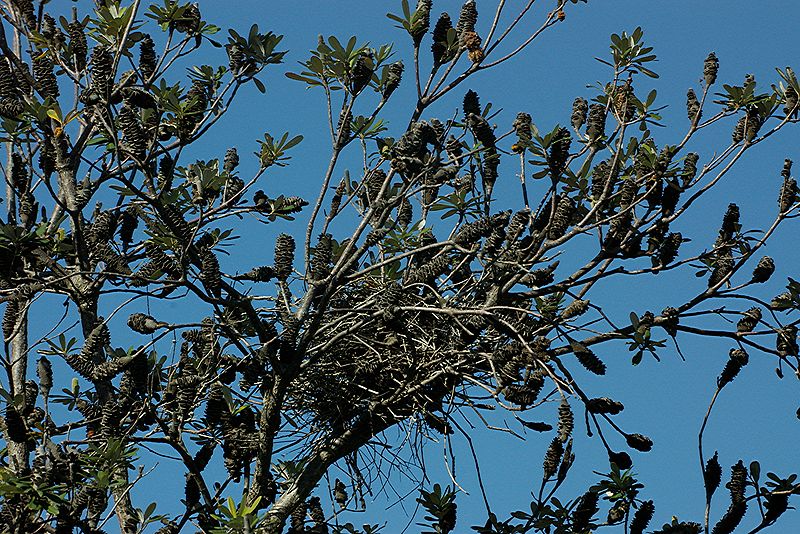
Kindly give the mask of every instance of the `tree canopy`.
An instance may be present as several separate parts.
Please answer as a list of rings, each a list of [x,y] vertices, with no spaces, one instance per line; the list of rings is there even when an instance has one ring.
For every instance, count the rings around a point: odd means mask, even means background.
[[[713,51],[696,66],[698,83],[686,93],[685,126],[677,138],[659,131],[666,113],[658,98],[656,55],[639,26],[611,35],[609,52],[597,54],[608,76],[577,95],[562,124],[537,124],[535,107],[510,114],[492,106],[492,95],[470,89],[467,80],[491,76],[533,51],[541,38],[591,1],[555,0],[544,11],[529,0],[510,6],[503,0],[467,1],[449,15],[429,0],[392,2],[386,23],[397,42],[369,43],[359,36],[321,35],[299,65],[287,63],[282,36],[258,27],[224,30],[203,15],[202,5],[178,0],[74,2],[72,6],[26,0],[0,2],[0,127],[6,150],[4,220],[0,225],[0,300],[4,303],[0,515],[6,533],[83,532],[375,533],[387,528],[380,519],[357,527],[360,515],[400,475],[427,532],[537,533],[730,533],[743,526],[752,534],[778,525],[800,491],[796,473],[772,471],[753,457],[727,463],[703,441],[718,399],[753,358],[774,360],[779,380],[799,373],[800,281],[772,278],[783,258],[764,255],[764,247],[800,214],[800,198],[790,159],[762,163],[773,179],[761,191],[775,200],[767,228],[748,227],[729,177],[745,154],[798,122],[800,83],[790,67],[776,69],[772,82],[718,80],[720,61]],[[671,522],[657,521],[647,483],[637,478],[635,460],[655,447],[652,439],[625,419],[624,391],[604,385],[610,358],[627,358],[632,366],[678,353],[686,336],[728,344],[696,433],[706,515],[690,518],[681,510],[658,511]],[[320,192],[308,198],[276,193],[271,177],[292,178],[292,163],[303,157],[305,128],[265,132],[253,154],[225,143],[216,128],[248,86],[264,93],[271,77],[284,76],[319,96],[329,136],[327,166],[308,178]],[[521,492],[531,494],[530,507],[507,514],[488,505],[492,487],[478,486],[487,507],[479,525],[462,524],[458,518],[459,478],[430,481],[422,450],[467,442],[480,481],[480,453],[471,440],[484,431],[525,437],[542,476]],[[683,280],[670,305],[656,308],[646,292],[620,309],[608,303],[616,283],[656,284]],[[719,189],[730,193],[713,216],[717,239],[706,244],[691,213]],[[137,489],[146,477],[182,477],[183,495],[142,496]],[[572,467],[585,447],[600,448],[607,457],[590,473]],[[700,136],[713,136],[713,149],[693,151]],[[497,193],[501,180],[519,192],[510,196]],[[413,98],[398,100],[401,85]]]

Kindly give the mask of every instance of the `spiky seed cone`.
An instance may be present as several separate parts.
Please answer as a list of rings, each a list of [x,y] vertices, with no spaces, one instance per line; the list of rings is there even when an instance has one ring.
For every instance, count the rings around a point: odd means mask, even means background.
[[[424,36],[428,31],[430,27],[430,16],[432,5],[432,0],[418,0],[416,9],[412,17],[414,23],[410,29],[409,32],[413,40],[415,48],[419,46]]]
[[[652,449],[653,443],[648,437],[637,433],[626,435],[626,442],[628,446],[638,451],[643,452],[648,452]]]
[[[583,494],[580,498],[571,516],[572,524],[572,532],[581,533],[587,531],[590,523],[595,514],[599,511],[598,502],[599,494],[595,491],[590,490]]]
[[[654,504],[652,500],[649,500],[642,503],[637,511],[635,512],[630,524],[629,531],[630,534],[643,534],[645,530],[648,526],[654,514],[655,508]]]
[[[558,437],[562,442],[566,442],[571,435],[574,427],[574,416],[568,401],[563,397],[558,410]]]
[[[747,505],[746,502],[737,502],[731,504],[725,514],[724,514],[713,528],[711,532],[713,534],[732,534],[744,517],[747,509]]]
[[[566,307],[563,311],[561,315],[563,319],[568,319],[580,316],[584,314],[589,308],[590,301],[584,300],[576,299]]]
[[[692,124],[696,124],[700,119],[702,117],[700,103],[694,90],[690,88],[687,92],[687,100],[686,104],[688,119]]]
[[[99,324],[95,327],[86,338],[80,354],[81,359],[88,362],[94,361],[102,350],[110,343],[110,332],[107,325],[101,320]]]
[[[723,218],[719,233],[720,241],[725,242],[729,241],[739,229],[740,211],[737,205],[733,203],[730,203]]]
[[[474,32],[478,16],[477,8],[475,0],[466,0],[461,9],[458,21],[456,25],[456,31],[463,50],[463,45],[462,36],[467,32]]]
[[[704,471],[704,484],[706,492],[706,501],[710,502],[711,498],[720,485],[721,481],[722,469],[718,459],[718,452],[715,451],[714,455],[707,460]]]
[[[180,210],[172,204],[165,204],[161,213],[163,221],[171,233],[180,240],[186,242],[191,238],[192,232],[189,226]]]
[[[60,94],[57,80],[53,70],[54,64],[47,53],[39,53],[32,59],[32,69],[37,90],[44,97],[49,97],[56,100]]]
[[[239,164],[240,159],[236,148],[232,147],[227,150],[223,159],[223,168],[224,172],[230,175],[236,170]]]
[[[198,505],[200,501],[200,489],[194,477],[191,473],[185,473],[185,504],[190,511],[194,506]]]
[[[623,451],[618,453],[613,451],[608,451],[609,462],[616,465],[619,469],[624,470],[630,469],[632,465],[632,460],[629,454]]]
[[[135,313],[130,315],[127,321],[128,326],[135,332],[147,335],[151,334],[164,325],[160,323],[153,317],[143,313]]]
[[[220,383],[216,383],[211,386],[208,396],[205,409],[205,419],[207,424],[212,427],[222,422],[223,418],[223,414],[226,408],[223,387]]]
[[[214,252],[207,248],[202,250],[200,254],[201,264],[200,279],[211,294],[218,297],[221,296],[222,282],[219,263]]]
[[[69,23],[67,28],[69,37],[69,48],[73,67],[79,73],[85,70],[87,65],[87,61],[88,47],[83,25],[79,21],[74,21]]]
[[[745,312],[742,317],[737,323],[737,332],[742,332],[742,333],[754,331],[762,317],[762,312],[760,308],[756,307],[752,307]]]
[[[5,342],[9,342],[14,334],[18,320],[24,308],[24,303],[18,299],[12,299],[7,302],[2,321],[2,329]]]
[[[662,244],[659,253],[660,266],[666,266],[673,262],[678,255],[679,249],[683,239],[681,233],[671,233],[667,235]]]
[[[776,348],[780,356],[784,357],[789,356],[798,356],[798,344],[797,340],[798,332],[798,327],[794,325],[788,325],[779,329],[777,335]]]
[[[0,97],[16,97],[19,89],[16,83],[15,78],[6,60],[0,60]]]
[[[589,348],[582,345],[576,345],[573,349],[574,353],[579,362],[585,369],[594,374],[599,375],[605,375],[606,371],[606,366]]]
[[[411,223],[413,219],[413,207],[411,203],[408,199],[403,199],[397,209],[397,216],[396,221],[399,226],[404,229],[408,227]]]
[[[744,140],[745,136],[745,130],[747,123],[747,117],[746,115],[739,118],[732,133],[732,141],[735,145]]]
[[[371,54],[365,53],[361,53],[357,59],[352,69],[350,84],[350,90],[353,95],[357,95],[368,85],[372,78],[373,70],[373,63]]]
[[[798,188],[796,180],[793,178],[785,178],[780,189],[778,202],[780,213],[786,213],[792,208],[797,201],[798,195]]]
[[[447,35],[452,26],[452,20],[447,12],[441,14],[435,25],[432,36],[432,44],[431,48],[434,65],[440,65],[454,58],[454,51],[449,51],[447,45]]]
[[[713,85],[716,81],[719,67],[719,62],[714,52],[710,52],[704,62],[703,70],[704,80],[707,86]]]
[[[478,94],[474,91],[470,89],[465,95],[463,101],[463,109],[465,118],[469,118],[470,114],[481,115],[481,110],[479,98]]]
[[[625,518],[629,510],[630,506],[629,502],[623,499],[620,499],[611,507],[607,515],[607,524],[612,525],[618,524],[622,522]]]
[[[147,137],[143,127],[139,118],[139,113],[126,102],[121,108],[118,115],[119,124],[124,137],[124,148],[128,153],[139,161],[144,161],[147,149]]]
[[[382,97],[384,100],[388,99],[401,83],[404,70],[404,64],[400,60],[386,67],[387,71],[386,80],[382,93]]]
[[[571,144],[571,133],[565,128],[560,128],[556,134],[555,139],[549,148],[548,163],[552,177],[556,180],[565,170]]]
[[[624,410],[624,405],[620,402],[611,399],[607,397],[591,398],[586,402],[586,407],[589,413],[598,414],[605,414],[614,415],[618,414]]]
[[[571,117],[571,125],[575,130],[579,130],[587,122],[587,118],[589,107],[587,100],[581,97],[578,97],[573,101]]]
[[[719,254],[714,263],[714,267],[708,281],[708,287],[714,287],[724,280],[733,270],[734,266],[734,261],[732,256],[730,250],[724,250]]]
[[[286,281],[290,275],[292,271],[294,261],[295,243],[293,237],[287,234],[280,234],[276,240],[274,256],[275,274],[277,279],[281,281]]]
[[[606,110],[604,106],[600,104],[592,104],[589,108],[587,123],[586,134],[592,142],[605,135],[606,114]]]
[[[561,440],[556,436],[551,442],[546,452],[543,463],[544,479],[549,480],[556,473],[564,451],[564,446]]]
[[[8,436],[9,440],[15,443],[23,443],[27,441],[27,429],[23,418],[17,409],[10,405],[6,406],[5,419],[5,429]]]
[[[313,280],[321,280],[325,278],[330,274],[332,266],[332,235],[327,233],[319,236],[317,244],[312,251],[311,264],[311,272]]]
[[[347,490],[345,485],[342,481],[337,478],[335,481],[334,490],[334,499],[341,508],[345,507],[348,500],[348,495]]]
[[[743,367],[749,362],[749,356],[743,349],[731,349],[729,356],[729,359],[717,381],[718,387],[720,390],[726,385],[734,380]]]
[[[796,116],[798,107],[798,94],[793,86],[789,85],[786,89],[784,93],[784,105],[783,112],[788,116]]]
[[[90,88],[95,91],[104,101],[108,98],[113,84],[112,72],[113,64],[113,56],[110,50],[106,47],[102,45],[98,45],[93,48],[90,61],[90,69],[92,77]]]
[[[290,527],[289,534],[301,534],[305,532],[305,522],[307,511],[307,506],[306,502],[299,503],[291,514],[290,519]]]
[[[206,468],[210,461],[213,456],[215,446],[213,442],[209,443],[206,443],[198,450],[193,459],[196,468],[201,472]]]
[[[562,195],[557,204],[555,212],[550,223],[547,238],[553,240],[558,239],[565,235],[571,223],[572,218],[576,208],[574,201],[566,195]]]
[[[149,84],[155,72],[157,64],[157,57],[155,49],[155,44],[150,35],[145,34],[140,42],[139,49],[139,70],[142,80],[145,85]]]
[[[138,210],[134,205],[130,206],[121,213],[120,218],[119,232],[120,240],[123,246],[123,251],[127,251],[133,240],[133,236],[135,231],[138,226]]]
[[[769,280],[775,271],[775,265],[773,259],[768,256],[764,256],[759,261],[753,271],[751,281],[755,283],[763,283]]]
[[[51,362],[43,355],[37,362],[37,377],[39,381],[39,389],[43,398],[47,398],[53,385],[53,375]]]
[[[726,488],[730,491],[732,503],[739,503],[745,501],[745,493],[747,477],[748,473],[747,469],[744,465],[742,460],[739,460],[731,469],[731,480],[726,484]]]
[[[793,162],[791,159],[785,159],[783,168],[781,172],[781,177],[785,179],[786,179],[790,178]]]

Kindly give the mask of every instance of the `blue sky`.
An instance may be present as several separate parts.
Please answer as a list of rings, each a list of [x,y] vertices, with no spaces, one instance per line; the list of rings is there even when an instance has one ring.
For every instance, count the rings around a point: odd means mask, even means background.
[[[607,79],[608,69],[593,58],[608,56],[609,34],[641,28],[660,59],[654,68],[662,78],[634,80],[638,91],[657,88],[666,126],[653,132],[658,145],[679,142],[687,125],[684,103],[687,88],[700,89],[703,60],[712,49],[720,59],[720,82],[738,84],[748,72],[766,86],[779,80],[774,68],[797,64],[797,23],[800,6],[795,0],[688,1],[590,0],[588,4],[568,5],[566,21],[545,33],[534,45],[511,62],[472,78],[428,111],[423,118],[452,116],[468,87],[502,112],[494,119],[501,131],[509,127],[517,111],[527,111],[543,131],[568,122],[573,98],[595,94],[585,86]],[[306,136],[288,168],[269,174],[259,186],[273,196],[284,194],[314,198],[329,157],[323,95],[283,76],[316,45],[317,35],[358,36],[374,46],[394,41],[396,55],[410,65],[410,39],[384,16],[400,10],[400,1],[306,1],[200,0],[200,8],[208,21],[245,32],[252,24],[285,36],[286,64],[265,71],[266,96],[251,88],[243,91],[237,105],[190,154],[199,159],[221,157],[229,146],[239,146],[244,174],[255,169],[256,140],[267,131],[278,135],[285,131]],[[646,487],[641,497],[656,499],[656,518],[650,527],[659,526],[673,516],[701,522],[705,497],[697,457],[697,431],[730,347],[727,342],[707,342],[685,337],[680,340],[687,361],[681,361],[669,344],[660,364],[648,358],[634,369],[624,343],[598,349],[610,369],[606,377],[598,379],[578,373],[592,396],[609,396],[623,402],[627,409],[616,419],[626,430],[650,435],[656,443],[652,453],[635,455],[635,470]],[[751,363],[722,394],[707,433],[706,452],[719,450],[725,474],[738,459],[762,461],[762,470],[784,475],[800,468],[796,445],[800,437],[800,423],[793,417],[798,403],[798,383],[791,375],[778,381],[773,357],[751,353]],[[681,224],[699,250],[712,244],[727,203],[739,202],[745,227],[762,228],[774,217],[783,158],[800,159],[800,132],[795,128],[752,150],[727,178],[726,184],[698,203]],[[526,442],[495,432],[475,432],[475,445],[493,509],[501,518],[514,509],[527,509],[531,491],[538,489],[542,457],[551,437],[529,434]],[[622,320],[631,312],[658,311],[705,285],[686,271],[603,285],[591,298]],[[560,494],[566,500],[576,497],[598,478],[590,471],[607,469],[604,450],[596,438],[578,438],[571,480]],[[459,495],[460,533],[485,518],[469,450],[457,439],[459,484],[470,494]],[[777,259],[778,273],[759,293],[768,299],[779,292],[800,261],[796,227],[779,232],[766,252]],[[278,222],[265,233],[262,229],[242,228],[245,256],[233,254],[240,270],[270,261],[272,232],[292,231],[290,223]],[[398,505],[384,514],[383,507],[392,497],[379,496],[366,514],[352,514],[342,519],[358,523],[388,521],[387,532],[398,532],[410,519]],[[398,136],[410,113],[412,81],[409,75],[386,110],[391,135]],[[704,159],[728,145],[732,122],[704,131],[691,146]],[[496,191],[498,202],[520,209],[514,165],[508,162],[502,168]],[[143,497],[182,492],[182,480],[160,477],[157,471],[145,479],[137,492]],[[442,444],[431,443],[425,450],[432,481],[448,484]],[[495,1],[479,0],[479,33],[487,27]],[[434,20],[443,9],[456,18],[461,2],[434,0]],[[800,514],[783,518],[776,531],[800,531]],[[555,1],[538,1],[528,20],[539,21]],[[553,421],[557,404],[542,408],[528,419]],[[711,522],[727,509],[726,491],[720,489]],[[585,436],[580,411],[576,415],[576,435]],[[208,63],[224,62],[211,48]],[[525,2],[514,0],[507,3],[510,13]],[[620,438],[612,436],[618,451],[625,446]],[[748,526],[758,515],[751,510]]]

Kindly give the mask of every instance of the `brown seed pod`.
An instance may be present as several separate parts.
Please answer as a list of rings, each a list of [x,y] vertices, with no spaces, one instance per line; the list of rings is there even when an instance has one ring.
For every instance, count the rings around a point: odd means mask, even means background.
[[[551,175],[554,179],[558,179],[565,170],[572,139],[569,131],[565,128],[560,128],[557,133],[552,143],[549,148],[548,156],[547,160]]]
[[[222,288],[222,280],[220,270],[219,262],[212,250],[208,248],[204,248],[200,253],[201,266],[199,278],[210,293],[219,298]]]
[[[404,70],[404,65],[401,61],[397,61],[386,67],[387,71],[385,84],[382,93],[382,97],[384,100],[388,99],[401,83]]]
[[[152,77],[154,76],[157,65],[157,57],[155,49],[155,44],[150,35],[145,34],[140,42],[139,49],[139,70],[143,83],[147,85],[152,82]]]
[[[578,361],[585,369],[594,374],[599,375],[605,375],[606,371],[606,365],[587,347],[576,343],[573,347],[573,351]]]
[[[578,501],[576,506],[571,515],[572,529],[575,532],[584,532],[589,530],[590,523],[595,514],[599,511],[598,504],[599,493],[590,490],[583,494]]]
[[[481,115],[481,110],[479,98],[478,94],[474,91],[470,89],[465,95],[463,101],[463,109],[465,118],[469,118],[470,114],[473,114],[479,116]]]
[[[782,185],[780,189],[778,202],[780,213],[784,213],[790,210],[797,201],[798,195],[798,188],[796,180],[791,177],[791,173],[792,161],[788,159],[784,162],[784,167],[781,173],[783,180]]]
[[[92,78],[90,87],[104,102],[110,94],[113,83],[112,71],[113,65],[113,56],[108,47],[102,45],[98,45],[93,48],[90,61],[90,69]]]
[[[121,108],[118,115],[119,125],[124,137],[124,142],[123,149],[140,162],[145,160],[148,142],[146,134],[139,118],[139,113],[126,102]]]
[[[731,349],[729,355],[729,359],[717,381],[718,388],[721,389],[729,383],[732,382],[741,370],[749,361],[749,356],[743,349]]]
[[[753,271],[751,281],[754,283],[763,283],[769,280],[775,271],[775,265],[773,259],[768,256],[764,256],[759,261]]]
[[[571,117],[571,126],[577,131],[587,122],[587,118],[589,107],[587,100],[581,97],[578,97],[573,101]]]
[[[555,240],[563,237],[571,224],[572,218],[575,212],[576,208],[575,202],[565,194],[561,195],[557,203],[555,212],[550,222],[547,235],[548,239]]]
[[[606,113],[605,105],[597,104],[593,104],[589,106],[587,122],[586,134],[591,141],[596,141],[605,135]]]
[[[762,317],[762,312],[760,308],[756,307],[753,307],[744,312],[742,318],[737,323],[737,332],[745,333],[754,331]]]
[[[311,277],[315,280],[321,280],[325,278],[330,274],[332,266],[332,235],[327,233],[319,235],[317,245],[312,249],[311,264]]]
[[[466,0],[461,9],[458,21],[456,25],[456,30],[462,50],[464,49],[463,36],[468,32],[474,32],[478,16],[477,6],[475,0]]]
[[[558,411],[558,437],[562,442],[566,442],[571,435],[574,428],[574,416],[569,403],[566,398],[562,398]]]
[[[687,100],[686,105],[688,118],[690,122],[694,125],[699,121],[702,116],[701,107],[696,94],[692,88],[687,91]]]
[[[568,319],[580,316],[584,314],[589,308],[590,301],[577,299],[572,302],[562,311],[561,315],[562,319]]]
[[[798,346],[797,338],[798,334],[798,327],[794,325],[788,325],[778,329],[776,344],[776,348],[780,356],[784,357],[789,356],[796,356],[800,353]]]
[[[621,402],[615,401],[607,397],[591,398],[586,403],[586,407],[589,413],[598,414],[603,414],[616,415],[620,413],[624,410],[624,406]]]
[[[652,449],[653,443],[648,437],[637,433],[626,435],[626,442],[628,446],[638,451],[643,452],[648,452]]]
[[[551,442],[546,452],[543,463],[543,478],[548,481],[556,472],[561,461],[562,456],[564,452],[564,446],[559,437],[555,437]]]
[[[608,452],[609,462],[616,465],[619,469],[624,470],[630,469],[632,466],[632,460],[629,454],[623,451],[618,453],[610,450]]]
[[[745,502],[745,492],[747,481],[748,472],[741,459],[731,469],[731,479],[726,485],[730,492],[732,502],[736,503]]]
[[[432,44],[431,48],[434,65],[440,65],[453,59],[455,52],[448,49],[447,42],[447,36],[449,31],[453,28],[450,16],[446,12],[441,14],[435,25],[432,36]]]
[[[43,97],[48,98],[57,99],[60,94],[58,83],[53,70],[54,64],[47,53],[37,53],[32,60],[32,69],[36,88]]]
[[[732,136],[732,140],[734,144],[738,144],[740,142],[744,140],[745,134],[745,130],[747,122],[747,117],[746,115],[739,118],[733,131]]]
[[[629,531],[630,534],[643,534],[653,517],[655,509],[654,503],[651,499],[642,503],[634,514],[630,524]]]
[[[707,502],[710,502],[711,498],[720,485],[721,481],[722,470],[718,458],[718,452],[715,451],[714,455],[707,460],[703,474],[704,476],[704,484],[706,492],[706,498]]]
[[[276,278],[281,281],[286,281],[292,272],[294,260],[295,244],[293,237],[287,234],[280,234],[276,240],[274,256],[275,272]]]
[[[704,62],[703,70],[704,80],[707,86],[713,85],[716,81],[719,67],[719,61],[714,52],[710,52]]]
[[[708,287],[713,287],[721,283],[733,271],[734,265],[734,261],[730,250],[726,248],[725,250],[720,251],[714,261],[714,266],[708,281]]]
[[[127,321],[128,326],[135,332],[148,335],[153,333],[164,325],[151,316],[141,313],[135,313],[130,315]]]

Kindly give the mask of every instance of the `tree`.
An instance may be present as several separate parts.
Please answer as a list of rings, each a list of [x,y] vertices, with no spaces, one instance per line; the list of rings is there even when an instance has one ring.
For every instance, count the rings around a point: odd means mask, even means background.
[[[332,154],[315,199],[271,195],[261,178],[281,174],[302,146],[302,135],[269,133],[259,142],[257,173],[243,176],[236,147],[221,155],[199,154],[196,145],[226,113],[244,85],[260,88],[285,57],[280,35],[253,28],[223,36],[194,3],[97,1],[60,17],[57,6],[25,0],[7,0],[1,10],[0,109],[6,149],[6,222],[0,226],[5,381],[3,385],[5,454],[0,465],[1,514],[9,532],[100,532],[113,517],[122,532],[177,532],[195,527],[208,532],[290,532],[363,532],[343,520],[386,475],[369,457],[394,453],[381,442],[387,430],[400,427],[410,436],[455,439],[475,432],[464,421],[490,426],[498,407],[522,429],[550,434],[553,424],[528,420],[546,405],[559,404],[531,508],[504,521],[490,511],[477,532],[645,532],[655,507],[632,471],[631,451],[650,452],[651,438],[618,425],[623,404],[609,396],[591,396],[584,373],[604,375],[603,347],[626,343],[635,364],[663,352],[687,333],[730,341],[699,436],[699,453],[706,493],[706,517],[671,521],[657,533],[733,532],[749,510],[759,532],[776,523],[800,488],[795,474],[769,474],[762,480],[758,461],[731,467],[728,502],[711,507],[723,478],[720,459],[703,448],[703,432],[717,398],[754,355],[776,358],[779,372],[798,370],[797,322],[800,284],[790,278],[784,292],[767,302],[759,289],[776,270],[762,248],[800,210],[791,160],[776,164],[775,221],[762,233],[743,227],[737,203],[722,209],[717,240],[708,247],[685,245],[695,229],[681,224],[697,201],[719,187],[743,155],[797,120],[799,83],[790,67],[766,90],[749,76],[739,85],[717,83],[719,63],[713,52],[698,69],[703,83],[687,93],[687,132],[676,144],[657,143],[652,134],[661,119],[656,93],[637,90],[640,78],[657,78],[642,29],[612,35],[607,80],[574,101],[569,124],[538,129],[525,111],[509,121],[463,82],[516,59],[543,33],[564,22],[578,0],[559,0],[531,32],[530,0],[506,22],[505,2],[487,2],[479,21],[476,2],[468,0],[453,19],[424,0],[388,16],[409,37],[396,47],[322,36],[305,62],[285,75],[325,96]],[[659,312],[632,312],[624,324],[593,300],[611,280],[675,271],[707,280],[700,292]],[[609,454],[598,481],[576,496],[557,494],[572,467],[576,409]],[[185,495],[149,505],[135,501],[133,491],[155,456],[185,477]],[[271,265],[242,265],[237,235],[246,226],[280,224]],[[430,529],[444,533],[456,529],[456,491],[437,484],[418,493]],[[386,123],[382,112],[401,83],[416,86],[404,126]],[[715,153],[697,154],[687,148],[697,133],[725,123],[733,133]],[[492,196],[497,179],[512,180],[519,179],[519,201]],[[429,118],[439,102],[459,98],[457,117]],[[227,65],[202,64],[215,49],[225,49]],[[182,317],[168,311],[172,301],[193,309]],[[622,436],[629,450],[611,449],[611,434]],[[54,302],[66,303],[62,315],[47,309]],[[601,497],[609,503],[605,519],[599,515]],[[331,477],[330,494],[319,486]]]

